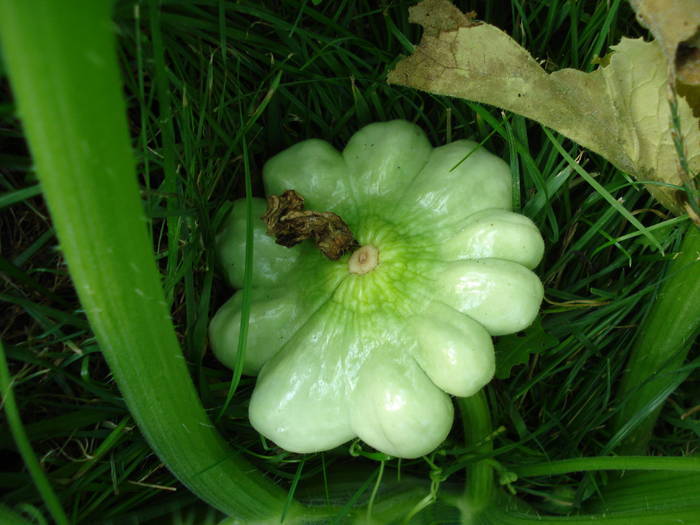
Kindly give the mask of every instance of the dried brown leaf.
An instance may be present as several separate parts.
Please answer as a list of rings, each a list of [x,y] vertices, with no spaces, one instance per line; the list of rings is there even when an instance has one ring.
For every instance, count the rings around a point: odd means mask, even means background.
[[[528,117],[554,129],[585,147],[602,155],[622,170],[645,182],[650,181],[683,186],[672,134],[671,117],[667,95],[667,63],[659,44],[624,38],[616,47],[606,65],[589,74],[569,68],[547,74],[533,57],[504,32],[489,24],[474,24],[470,17],[467,25],[455,26],[454,6],[446,0],[426,0],[411,10],[411,22],[430,25],[413,55],[400,61],[389,76],[389,82],[440,94],[458,97],[493,105]],[[678,111],[690,174],[700,171],[700,126],[686,100],[678,97]],[[649,184],[648,188],[662,204],[677,214],[684,213],[684,193],[665,185]],[[441,28],[436,27],[435,20],[448,20]]]
[[[700,0],[631,0],[630,2],[637,15],[637,19],[641,24],[649,29],[665,54],[670,69],[669,75],[672,80],[677,79],[685,84],[700,85]]]

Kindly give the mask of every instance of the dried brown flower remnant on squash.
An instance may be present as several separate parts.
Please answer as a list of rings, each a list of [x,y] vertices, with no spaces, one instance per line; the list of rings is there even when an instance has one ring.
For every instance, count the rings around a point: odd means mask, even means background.
[[[304,198],[294,190],[286,190],[281,196],[273,195],[267,197],[267,209],[262,218],[266,224],[268,234],[276,238],[276,243],[287,247],[291,247],[307,239],[311,238],[322,253],[331,260],[336,260],[346,253],[355,250],[359,245],[348,227],[339,216],[331,212],[320,212],[309,210],[304,210]]]

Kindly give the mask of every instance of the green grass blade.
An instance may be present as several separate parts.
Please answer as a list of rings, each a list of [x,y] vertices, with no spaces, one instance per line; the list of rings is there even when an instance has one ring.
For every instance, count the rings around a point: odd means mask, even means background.
[[[602,495],[586,505],[586,510],[592,513],[618,513],[633,512],[643,505],[645,509],[679,509],[691,507],[700,508],[700,491],[696,490],[700,482],[700,473],[664,471],[639,471],[637,472],[626,472],[624,476],[619,476],[607,485]]]
[[[600,514],[594,515],[548,516],[508,513],[496,507],[489,508],[487,512],[480,516],[480,525],[613,525],[693,525],[697,524],[697,517],[700,509],[697,505],[687,509],[639,510],[633,513],[622,515],[612,515]]]
[[[0,523],[7,525],[34,525],[34,524],[15,512],[7,506],[0,504]]]
[[[253,229],[252,204],[252,187],[248,153],[245,136],[242,141],[245,185],[246,215],[246,229],[245,233],[246,239],[244,270],[244,285],[242,291],[242,301],[240,327],[236,358],[233,374],[226,397],[225,401],[218,415],[217,420],[225,413],[238,387],[242,375],[244,359],[246,353],[251,304],[251,286],[253,270]],[[285,508],[283,513],[287,513]]]
[[[63,253],[83,306],[116,381],[140,429],[160,458],[183,483],[211,505],[242,519],[261,519],[278,516],[286,496],[227,446],[209,420],[194,389],[172,325],[145,226],[126,121],[110,13],[112,1],[52,1],[20,2],[0,0],[0,37],[13,91]]]
[[[16,203],[40,194],[42,190],[38,184],[29,187],[11,191],[6,193],[0,194],[0,209],[10,206]]]
[[[622,215],[644,235],[659,252],[663,253],[663,248],[656,237],[645,228],[643,224],[638,220],[597,181],[578,164],[559,143],[550,131],[545,128],[543,129],[550,141],[569,164],[589,185],[617,211]]]
[[[12,381],[5,356],[4,347],[0,341],[0,391],[2,398],[2,403],[7,421],[19,451],[36,487],[51,515],[58,525],[69,525],[69,521],[31,446],[30,442],[23,426],[15,400],[12,385]]]
[[[626,454],[644,453],[663,401],[670,392],[658,400],[660,393],[666,391],[668,386],[676,381],[681,367],[700,329],[700,229],[690,223],[678,255],[669,265],[666,278],[661,285],[654,303],[644,322],[635,344],[621,384],[619,399],[624,403],[615,420],[615,427],[618,431],[639,413],[644,413],[648,405],[655,402],[657,406],[626,436],[618,452]]]
[[[165,195],[175,195],[178,191],[176,178],[175,165],[176,158],[174,131],[172,115],[172,107],[168,77],[165,65],[165,54],[160,27],[160,0],[153,0],[148,2],[149,8],[155,70],[155,83],[159,110],[158,121],[163,144],[162,148],[164,179],[158,189]],[[167,277],[172,287],[175,280],[173,274],[176,270],[178,252],[178,239],[180,232],[179,217],[171,215],[177,203],[174,198],[166,198],[167,218],[167,261]],[[167,287],[166,292],[168,301],[172,302],[171,295],[172,291]]]
[[[635,470],[660,470],[684,472],[700,472],[700,457],[689,456],[685,457],[628,456],[603,456],[601,457],[590,457],[574,458],[533,465],[526,465],[510,469],[521,477],[526,476],[549,476],[577,472],[608,470],[618,470],[622,471]]]

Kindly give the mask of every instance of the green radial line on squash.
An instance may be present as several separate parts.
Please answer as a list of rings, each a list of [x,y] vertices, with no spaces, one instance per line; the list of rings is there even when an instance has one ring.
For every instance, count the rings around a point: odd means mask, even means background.
[[[433,285],[430,276],[434,264],[424,259],[425,249],[422,242],[413,242],[411,237],[402,235],[375,217],[359,228],[360,237],[364,242],[377,248],[379,262],[371,272],[361,275],[351,275],[341,283],[334,295],[334,300],[344,305],[347,309],[366,313],[378,310],[390,311],[404,315],[412,315],[428,300],[428,291]],[[375,228],[368,228],[369,223]]]
[[[421,287],[414,284],[410,286],[404,286],[385,275],[368,275],[351,276],[342,283],[333,297],[334,301],[343,306],[346,310],[363,314],[370,314],[379,310],[404,315],[414,313],[424,296],[420,292]]]

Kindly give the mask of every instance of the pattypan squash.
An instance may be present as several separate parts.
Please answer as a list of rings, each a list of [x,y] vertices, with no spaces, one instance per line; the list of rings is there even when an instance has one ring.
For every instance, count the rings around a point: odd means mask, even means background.
[[[544,244],[538,229],[527,217],[511,212],[511,173],[506,163],[475,143],[464,139],[434,149],[420,127],[401,120],[370,124],[353,135],[341,153],[325,141],[313,139],[295,145],[273,157],[264,165],[263,178],[267,195],[277,195],[292,189],[304,198],[307,209],[335,212],[349,227],[360,247],[336,261],[328,260],[309,240],[290,248],[277,244],[259,217],[265,213],[266,201],[254,198],[254,264],[250,316],[243,373],[259,375],[248,407],[252,427],[287,451],[306,453],[330,449],[356,437],[390,456],[413,458],[429,453],[445,439],[454,420],[451,396],[472,396],[492,379],[496,367],[491,337],[521,331],[536,319],[544,289],[533,269],[543,256]],[[217,242],[221,263],[232,286],[243,287],[246,215],[244,201],[237,201]],[[210,340],[215,355],[230,368],[236,362],[242,299],[240,290],[215,315],[210,326]]]

